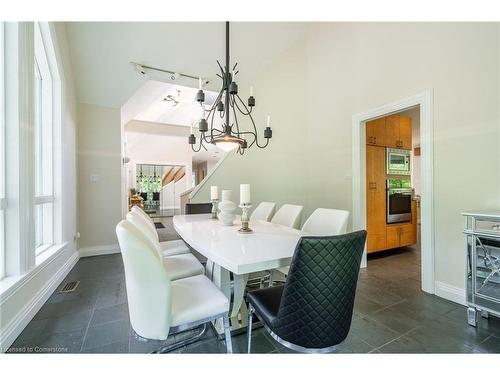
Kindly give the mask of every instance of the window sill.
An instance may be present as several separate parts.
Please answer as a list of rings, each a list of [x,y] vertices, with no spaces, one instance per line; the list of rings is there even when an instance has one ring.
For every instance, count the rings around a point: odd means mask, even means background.
[[[13,294],[26,283],[42,269],[52,261],[56,256],[59,253],[68,245],[68,241],[63,243],[54,245],[47,249],[43,253],[36,257],[35,267],[22,275],[16,276],[10,276],[3,278],[0,282],[0,304],[2,303]]]

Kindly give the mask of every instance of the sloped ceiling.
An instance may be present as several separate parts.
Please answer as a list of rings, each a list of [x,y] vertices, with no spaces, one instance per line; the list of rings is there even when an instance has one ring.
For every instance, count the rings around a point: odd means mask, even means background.
[[[204,22],[166,22],[162,23],[122,22],[67,22],[66,27],[78,99],[81,102],[118,108],[124,104],[144,82],[146,78],[136,72],[131,61],[160,68],[207,78],[211,81],[207,88],[215,91],[219,89],[216,60],[224,61],[225,27],[223,22],[212,23]],[[296,41],[308,28],[308,23],[293,23],[274,22],[270,23],[231,23],[231,58],[232,64],[237,61],[240,71],[239,80],[249,81]],[[185,85],[197,86],[197,81],[178,82]]]

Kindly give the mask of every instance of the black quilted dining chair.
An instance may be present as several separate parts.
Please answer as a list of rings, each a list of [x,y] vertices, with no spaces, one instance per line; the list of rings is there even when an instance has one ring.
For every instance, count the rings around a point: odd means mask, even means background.
[[[186,203],[185,208],[185,213],[186,215],[199,214],[206,214],[211,213],[212,209],[212,203]]]
[[[324,237],[312,236],[302,237],[297,245],[292,259],[288,276],[284,285],[249,292],[247,296],[249,305],[248,326],[248,354],[251,350],[252,313],[255,313],[272,337],[281,344],[293,350],[308,353],[326,353],[335,351],[336,347],[347,337],[351,324],[355,294],[361,260],[366,240],[366,230],[341,235]]]

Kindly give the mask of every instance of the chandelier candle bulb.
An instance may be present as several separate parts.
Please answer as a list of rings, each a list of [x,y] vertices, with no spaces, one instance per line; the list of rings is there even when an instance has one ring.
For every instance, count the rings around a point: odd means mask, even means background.
[[[269,114],[267,117],[267,127],[270,127],[270,120],[271,118]]]
[[[251,203],[250,196],[250,185],[248,184],[241,184],[240,187],[240,204],[242,205],[249,204]]]
[[[199,80],[199,90],[202,90],[202,78],[200,75]]]
[[[250,96],[253,96],[253,86],[250,86]]]

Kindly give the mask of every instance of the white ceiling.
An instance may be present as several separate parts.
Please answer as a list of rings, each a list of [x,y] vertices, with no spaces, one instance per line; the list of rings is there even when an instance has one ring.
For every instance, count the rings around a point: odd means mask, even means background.
[[[216,162],[220,160],[226,153],[210,143],[207,146],[207,150],[202,150],[196,153],[192,151],[191,146],[187,143],[188,128],[156,123],[132,121],[125,126],[126,142],[126,149],[125,154],[134,161],[151,162],[162,164],[175,163],[189,163],[192,161],[196,163],[205,161]]]
[[[125,124],[132,120],[184,126],[190,126],[198,121],[201,115],[201,109],[199,104],[195,99],[196,93],[198,89],[190,87],[155,81],[148,81],[138,89],[122,108],[122,120]],[[205,90],[205,102],[208,106],[212,105],[218,93]],[[164,101],[170,96],[174,101]]]
[[[178,72],[206,78],[211,81],[207,88],[218,92],[219,81],[215,75],[218,69],[216,59],[222,60],[224,56],[224,22],[164,22],[160,23],[148,22],[67,22],[66,26],[74,76],[75,77],[78,100],[82,102],[118,108],[122,106],[147,79],[136,71],[131,61]],[[308,27],[308,23],[297,23],[274,22],[270,23],[231,23],[231,49],[232,63],[238,60],[241,80],[249,80],[267,66],[304,33]],[[180,79],[179,84],[196,87],[197,81]]]

